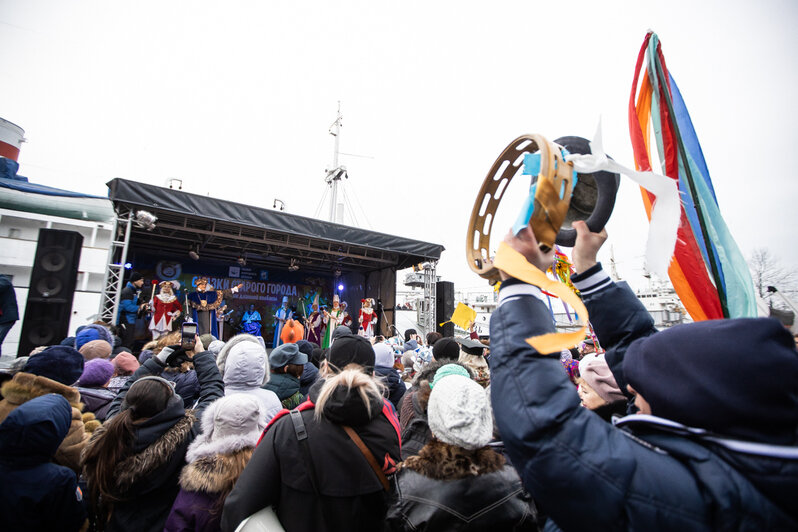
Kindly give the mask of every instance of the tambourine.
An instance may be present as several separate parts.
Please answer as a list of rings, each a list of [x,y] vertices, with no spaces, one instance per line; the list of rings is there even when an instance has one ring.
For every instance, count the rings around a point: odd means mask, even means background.
[[[590,153],[589,141],[580,137],[563,137],[552,143],[539,134],[519,136],[508,145],[494,163],[483,182],[472,210],[467,233],[466,255],[471,269],[492,284],[499,280],[499,273],[492,263],[489,252],[491,228],[496,211],[511,180],[520,173],[526,161],[525,173],[530,173],[532,181],[529,196],[519,219],[527,219],[543,252],[548,251],[556,244],[571,248],[575,241],[575,230],[570,227],[573,221],[585,220],[591,231],[598,232],[604,227],[613,209],[620,176],[609,172],[598,172],[591,174],[577,174],[565,157],[570,153]]]

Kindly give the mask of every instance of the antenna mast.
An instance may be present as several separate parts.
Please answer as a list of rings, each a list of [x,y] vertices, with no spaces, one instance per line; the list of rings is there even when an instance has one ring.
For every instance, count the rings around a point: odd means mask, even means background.
[[[329,221],[339,223],[343,223],[343,204],[338,204],[338,185],[342,178],[348,178],[345,166],[339,165],[338,159],[339,153],[340,129],[342,125],[342,119],[340,101],[338,101],[338,108],[336,120],[332,124],[329,129],[329,133],[335,137],[333,162],[332,167],[327,169],[326,174],[325,181],[331,188],[331,195],[329,209]]]

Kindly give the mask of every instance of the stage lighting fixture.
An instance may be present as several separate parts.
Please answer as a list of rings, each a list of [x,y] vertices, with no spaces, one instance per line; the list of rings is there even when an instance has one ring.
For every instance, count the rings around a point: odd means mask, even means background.
[[[334,277],[339,278],[342,274],[341,270],[336,268],[333,273],[334,273]]]
[[[242,266],[246,266],[246,259],[242,256],[240,256],[237,260],[238,264]]]
[[[200,257],[199,252],[199,246],[195,246],[195,248],[192,248],[188,253],[189,257],[194,260],[199,260]]]
[[[154,215],[147,211],[142,210],[135,212],[134,217],[135,222],[138,227],[143,228],[148,231],[151,231],[155,229],[158,218]]]
[[[129,262],[128,262],[124,264],[124,268],[130,270],[128,269],[132,269],[132,264]]]
[[[292,258],[290,261],[290,266],[289,264],[288,270],[293,272],[299,270],[299,266],[295,259]]]
[[[338,287],[338,291],[341,292],[343,291],[344,287],[344,285],[343,284],[339,284]]]

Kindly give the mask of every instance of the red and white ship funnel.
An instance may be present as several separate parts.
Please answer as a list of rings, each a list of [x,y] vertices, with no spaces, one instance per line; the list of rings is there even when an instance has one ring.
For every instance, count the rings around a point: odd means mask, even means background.
[[[15,124],[4,119],[0,118],[0,156],[8,158],[18,162],[19,153],[22,143],[25,142],[24,134],[24,130]]]

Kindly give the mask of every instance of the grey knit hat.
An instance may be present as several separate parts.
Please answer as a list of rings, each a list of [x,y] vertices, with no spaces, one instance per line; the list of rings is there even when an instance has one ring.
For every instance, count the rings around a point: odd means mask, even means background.
[[[492,414],[485,390],[473,380],[456,373],[447,375],[436,382],[430,396],[428,406],[428,422],[433,435],[440,441],[470,450],[475,450],[487,445],[492,438],[493,426]],[[443,366],[438,372],[447,367]]]

